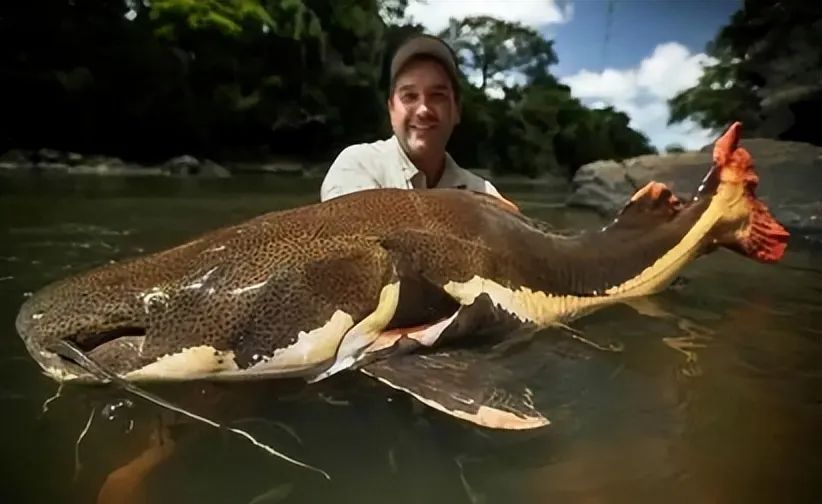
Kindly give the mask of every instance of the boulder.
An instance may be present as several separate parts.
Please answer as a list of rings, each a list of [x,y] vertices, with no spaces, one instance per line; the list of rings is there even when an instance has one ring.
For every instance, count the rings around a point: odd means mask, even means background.
[[[63,163],[65,155],[61,152],[53,149],[42,148],[37,151],[37,158],[40,164],[55,163]]]
[[[119,158],[104,156],[93,155],[85,158],[82,164],[72,167],[71,173],[84,174],[119,174],[124,172],[127,168],[125,162]]]
[[[83,164],[84,159],[82,155],[78,153],[74,152],[68,152],[66,155],[66,160],[70,165],[75,166]]]
[[[164,163],[163,168],[169,173],[173,175],[193,175],[198,173],[200,165],[200,161],[189,155],[181,155],[168,160]]]
[[[626,195],[630,196],[635,191],[635,184],[629,179],[625,165],[617,161],[606,160],[608,161],[599,161],[582,166],[576,173],[573,180],[573,191],[569,197],[567,203],[572,206],[578,206],[590,208],[604,214],[609,214],[623,206],[626,200]]]
[[[572,192],[567,201],[569,205],[592,209],[604,215],[612,215],[624,205],[635,191],[652,180],[664,183],[681,198],[686,199],[693,196],[712,163],[711,152],[713,146],[707,146],[700,151],[659,155],[646,155],[621,161],[601,161],[582,166],[574,176]],[[789,227],[809,229],[822,229],[822,147],[803,143],[754,138],[744,139],[740,142],[752,155],[761,180],[756,193],[771,209],[776,217]]]
[[[162,170],[168,174],[174,175],[224,178],[232,176],[229,170],[215,162],[208,159],[201,161],[190,155],[181,155],[168,160],[162,166]]]

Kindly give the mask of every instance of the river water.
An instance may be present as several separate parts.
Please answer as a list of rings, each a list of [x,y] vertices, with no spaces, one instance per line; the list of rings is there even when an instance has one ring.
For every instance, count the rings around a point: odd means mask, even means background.
[[[210,418],[252,433],[257,439],[328,472],[332,480],[278,460],[233,434],[189,421],[112,387],[63,388],[55,399],[58,386],[39,374],[16,334],[13,321],[26,294],[53,280],[103,262],[174,245],[199,233],[262,213],[315,201],[319,180],[247,177],[225,180],[71,177],[0,177],[0,424],[2,447],[0,502],[303,503],[495,503],[822,502],[822,252],[796,233],[780,265],[760,265],[722,250],[689,266],[675,287],[635,308],[618,305],[574,324],[591,341],[621,343],[622,352],[601,352],[557,332],[542,333],[526,351],[511,356],[511,365],[534,390],[536,403],[553,424],[530,432],[493,432],[461,423],[352,372],[313,386],[285,383],[166,385],[151,390]],[[564,229],[600,226],[599,218],[558,207],[558,198],[538,188],[501,187],[525,211]]]

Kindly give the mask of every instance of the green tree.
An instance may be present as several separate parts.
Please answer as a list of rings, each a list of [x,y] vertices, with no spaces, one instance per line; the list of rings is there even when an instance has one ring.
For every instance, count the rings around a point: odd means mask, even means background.
[[[725,53],[718,62],[705,68],[696,86],[682,91],[669,100],[670,113],[669,124],[679,123],[687,119],[693,120],[705,129],[721,130],[733,121],[742,120],[750,130],[754,130],[759,126],[760,101],[756,93],[755,86],[740,77],[741,69],[736,61]]]
[[[226,34],[240,34],[247,25],[256,26],[260,29],[276,29],[280,26],[258,0],[153,0],[150,4],[150,17],[157,22],[155,31],[158,35],[172,38],[178,35],[181,30],[203,30],[214,29]],[[300,0],[293,1],[289,0],[279,4],[287,10],[298,9],[303,6]],[[137,2],[132,2],[132,9],[136,6]]]
[[[813,2],[748,0],[708,46],[707,51],[717,62],[706,68],[697,85],[678,94],[669,101],[672,124],[691,118],[703,127],[719,130],[736,120],[743,120],[749,135],[773,137],[822,144],[822,132],[815,126],[822,109],[822,81],[819,70],[822,66],[822,4]]]
[[[424,30],[404,20],[408,0],[204,0],[102,0],[98,1],[54,0],[47,3],[0,3],[0,74],[5,88],[0,98],[4,119],[1,140],[6,147],[38,149],[42,147],[119,156],[132,160],[153,162],[184,153],[224,160],[243,158],[254,161],[271,154],[328,160],[346,145],[390,135],[386,109],[389,58],[406,37]],[[598,158],[626,156],[643,149],[642,139],[617,112],[590,111],[571,96],[547,70],[556,59],[550,42],[524,26],[486,18],[456,21],[463,29],[463,74],[485,67],[486,87],[472,85],[463,77],[463,119],[448,148],[463,165],[533,176],[548,171],[570,175],[582,163]],[[503,76],[515,72],[523,77],[512,85],[498,88]],[[484,59],[472,58],[471,47]]]
[[[537,32],[517,22],[510,22],[487,16],[472,16],[458,21],[453,19],[454,27],[443,30],[439,35],[444,38],[448,39],[461,60],[462,66],[477,73],[480,78],[479,88],[484,90],[491,82],[504,87],[504,74],[518,73],[523,74],[529,81],[548,75],[548,66],[557,62],[552,42],[545,39]]]
[[[630,128],[627,115],[611,110],[590,110],[572,97],[569,88],[559,84],[547,68],[556,61],[552,41],[544,39],[538,32],[522,25],[484,16],[452,21],[452,27],[441,32],[440,36],[450,39],[460,58],[464,74],[480,76],[475,92],[465,94],[463,110],[463,121],[452,142],[452,149],[463,156],[461,160],[499,172],[516,173],[534,177],[546,172],[570,177],[582,164],[599,159],[627,157],[652,152],[647,138]],[[495,99],[485,92],[493,86],[505,95]],[[506,77],[518,74],[522,77],[508,85]]]

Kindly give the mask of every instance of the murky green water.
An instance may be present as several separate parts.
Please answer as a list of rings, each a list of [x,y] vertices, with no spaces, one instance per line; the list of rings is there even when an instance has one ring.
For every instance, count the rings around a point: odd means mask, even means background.
[[[0,178],[0,424],[3,454],[0,502],[94,502],[104,487],[102,502],[203,503],[346,502],[358,503],[727,502],[821,502],[822,494],[822,253],[795,239],[783,264],[764,267],[723,251],[690,266],[681,285],[657,297],[639,313],[627,307],[610,308],[576,324],[591,340],[617,340],[625,344],[623,353],[601,353],[557,333],[544,333],[526,353],[512,356],[512,364],[535,391],[535,401],[554,423],[545,429],[525,433],[495,432],[464,425],[356,374],[344,375],[313,387],[275,383],[168,386],[152,390],[215,419],[248,430],[263,441],[331,473],[331,481],[271,457],[237,437],[172,415],[112,388],[68,388],[43,411],[43,403],[58,390],[28,358],[14,328],[14,319],[26,293],[72,272],[109,260],[168,246],[207,230],[261,213],[315,200],[318,182],[295,179],[184,180],[75,178],[44,179]],[[598,221],[556,208],[548,197],[520,188],[508,193],[530,214],[541,216],[562,228],[597,225]],[[150,434],[164,424],[165,443],[151,449]],[[129,464],[131,481],[115,470]],[[125,404],[109,419],[111,404]],[[90,426],[77,444],[93,410]]]

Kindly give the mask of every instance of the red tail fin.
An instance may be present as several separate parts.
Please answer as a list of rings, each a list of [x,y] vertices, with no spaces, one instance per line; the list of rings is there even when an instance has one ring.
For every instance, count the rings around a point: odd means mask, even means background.
[[[764,262],[776,262],[783,257],[790,234],[772,215],[765,204],[756,198],[755,191],[759,181],[751,156],[745,149],[738,146],[742,124],[736,121],[715,143],[713,157],[718,173],[720,183],[731,184],[742,184],[748,208],[747,223],[735,231],[733,239],[727,246],[754,259]]]

